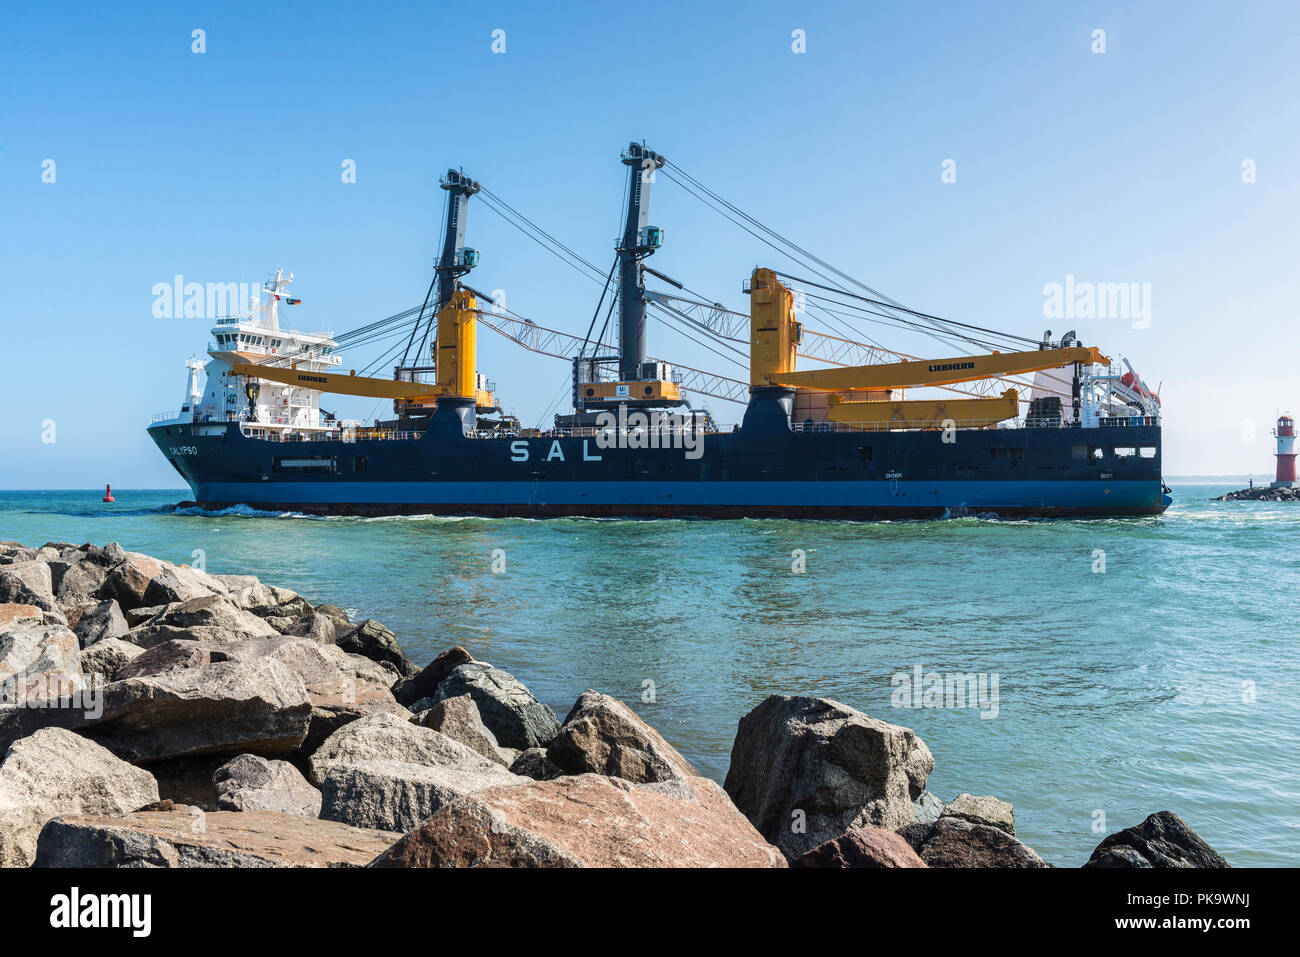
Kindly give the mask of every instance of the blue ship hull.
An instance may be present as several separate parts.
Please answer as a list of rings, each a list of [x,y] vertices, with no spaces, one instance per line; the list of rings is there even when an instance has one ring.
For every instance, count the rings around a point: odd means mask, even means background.
[[[946,442],[941,431],[803,432],[754,426],[704,437],[700,456],[691,459],[683,449],[601,448],[593,437],[469,438],[456,429],[432,427],[419,438],[282,442],[247,437],[235,424],[154,425],[150,436],[189,485],[196,505],[215,509],[239,505],[326,514],[432,514],[502,516],[880,518],[914,518],[988,514],[1011,517],[1155,515],[1171,504],[1161,479],[1160,428],[1156,425],[1097,428],[1026,428],[959,431]]]

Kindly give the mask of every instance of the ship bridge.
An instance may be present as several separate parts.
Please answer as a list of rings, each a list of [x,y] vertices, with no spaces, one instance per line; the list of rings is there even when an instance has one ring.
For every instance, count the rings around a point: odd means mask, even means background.
[[[187,362],[188,373],[185,400],[180,411],[156,414],[154,422],[240,423],[247,435],[277,439],[288,431],[310,435],[325,433],[337,427],[331,415],[319,408],[320,391],[233,373],[235,364],[265,364],[280,356],[302,371],[328,373],[342,364],[333,331],[310,332],[280,327],[279,304],[298,305],[301,301],[288,295],[293,276],[278,268],[264,288],[262,297],[252,303],[249,315],[218,318],[211,330],[212,340],[206,349],[211,360],[205,364],[193,359]]]

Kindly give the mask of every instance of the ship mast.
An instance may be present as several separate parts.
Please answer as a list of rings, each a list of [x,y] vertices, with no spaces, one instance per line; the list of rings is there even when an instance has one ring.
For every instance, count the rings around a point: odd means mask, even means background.
[[[435,269],[437,276],[437,300],[433,315],[438,315],[450,302],[456,287],[456,280],[469,272],[478,263],[479,251],[465,247],[466,219],[469,197],[480,191],[480,184],[466,176],[463,172],[449,169],[440,182],[441,188],[449,192],[449,200],[444,235],[444,246]]]
[[[649,224],[649,199],[656,172],[666,164],[665,157],[633,141],[621,154],[621,161],[628,169],[627,201],[624,230],[616,249],[616,260],[610,275],[617,269],[619,276],[619,347],[614,381],[610,381],[605,367],[614,365],[615,357],[578,355],[574,360],[573,389],[575,415],[579,418],[590,412],[615,409],[619,406],[650,408],[685,405],[681,389],[669,364],[646,359],[646,296],[643,261],[663,244],[664,230]],[[557,417],[557,422],[571,417]]]
[[[278,314],[278,303],[284,294],[283,291],[293,282],[293,273],[285,275],[282,267],[277,267],[274,276],[268,279],[267,292],[269,293],[268,300],[265,305],[260,307],[263,314],[263,325],[271,331],[279,331]]]
[[[416,383],[424,381],[423,377],[430,374],[437,376],[439,360],[438,334],[434,332],[440,316],[452,302],[459,287],[459,277],[468,274],[479,262],[479,251],[465,245],[469,197],[480,191],[480,184],[464,174],[462,170],[449,169],[439,184],[448,194],[447,209],[443,232],[443,247],[434,267],[435,276],[421,313],[428,311],[427,321],[418,321],[414,324],[400,363],[394,367],[394,380]],[[394,400],[394,412],[400,417],[429,410],[429,405],[417,399],[399,398]],[[429,365],[420,364],[420,357],[432,333],[433,341]],[[415,353],[413,366],[406,363],[423,328],[423,340]],[[436,287],[436,299],[432,295]],[[459,391],[467,391],[463,385]]]

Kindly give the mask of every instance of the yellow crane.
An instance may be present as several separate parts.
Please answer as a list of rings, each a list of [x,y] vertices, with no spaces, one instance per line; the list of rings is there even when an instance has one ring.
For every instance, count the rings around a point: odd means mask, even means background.
[[[980,355],[798,371],[794,367],[803,329],[794,317],[794,295],[769,268],[757,268],[752,275],[750,313],[751,387],[779,386],[829,393],[863,391],[873,397],[865,401],[845,400],[833,394],[827,396],[826,418],[830,421],[893,428],[941,427],[946,420],[967,426],[990,425],[1019,414],[1019,397],[1014,388],[992,398],[893,401],[891,390],[913,387],[942,386],[1063,367],[1078,363],[1110,363],[1095,347],[1072,346],[1019,352],[996,352]]]

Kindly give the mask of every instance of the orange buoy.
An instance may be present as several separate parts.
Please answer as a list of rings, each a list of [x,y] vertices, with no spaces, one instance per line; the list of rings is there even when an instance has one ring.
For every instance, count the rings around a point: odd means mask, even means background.
[[[106,491],[102,501],[106,503],[113,503],[114,499],[112,494],[111,485],[106,485]]]

